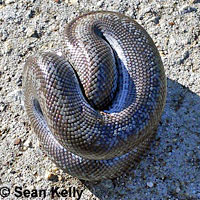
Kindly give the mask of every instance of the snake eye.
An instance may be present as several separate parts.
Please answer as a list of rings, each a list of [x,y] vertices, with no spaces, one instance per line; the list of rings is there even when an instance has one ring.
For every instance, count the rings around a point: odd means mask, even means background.
[[[39,101],[37,99],[33,99],[33,106],[37,113],[41,116],[43,116],[43,114]]]

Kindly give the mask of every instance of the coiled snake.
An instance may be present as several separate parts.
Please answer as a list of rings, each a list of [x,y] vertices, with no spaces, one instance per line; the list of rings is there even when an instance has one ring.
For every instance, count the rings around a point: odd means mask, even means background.
[[[152,140],[159,122],[166,98],[166,80],[164,70],[160,56],[152,40],[145,30],[132,19],[121,14],[113,12],[99,11],[82,15],[68,24],[64,33],[65,40],[64,57],[51,53],[40,53],[29,58],[25,65],[23,75],[23,87],[25,99],[25,107],[32,126],[42,145],[52,159],[64,170],[68,173],[81,179],[90,180],[98,180],[117,177],[135,165],[147,148]]]

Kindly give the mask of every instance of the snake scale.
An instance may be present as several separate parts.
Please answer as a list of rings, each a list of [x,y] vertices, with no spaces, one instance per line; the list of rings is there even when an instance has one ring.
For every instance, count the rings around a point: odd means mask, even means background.
[[[96,11],[79,16],[68,24],[63,34],[65,43],[63,56],[48,52],[38,53],[27,60],[23,73],[23,87],[25,107],[32,126],[46,152],[53,161],[66,172],[81,179],[88,180],[98,180],[115,178],[137,164],[146,151],[154,137],[165,104],[166,94],[166,78],[162,62],[158,51],[148,33],[136,22],[132,19],[119,13],[104,11]]]

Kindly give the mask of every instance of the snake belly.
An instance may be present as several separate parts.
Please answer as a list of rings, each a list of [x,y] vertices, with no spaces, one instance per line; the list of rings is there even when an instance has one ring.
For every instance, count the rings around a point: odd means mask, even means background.
[[[136,165],[149,146],[154,137],[165,104],[166,94],[166,78],[162,62],[158,51],[148,33],[136,22],[131,18],[115,12],[99,11],[88,13],[78,17],[69,23],[64,32],[63,56],[48,52],[36,54],[28,59],[25,65],[23,75],[23,86],[25,107],[32,126],[42,145],[52,160],[66,172],[81,179],[88,180],[98,180],[115,178]]]

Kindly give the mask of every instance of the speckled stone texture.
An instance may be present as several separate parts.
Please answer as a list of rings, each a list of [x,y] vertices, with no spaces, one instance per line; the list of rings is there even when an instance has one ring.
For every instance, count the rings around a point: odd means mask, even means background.
[[[0,4],[0,129],[0,187],[7,186],[11,188],[10,199],[17,199],[14,192],[15,186],[20,186],[24,189],[46,189],[50,191],[51,187],[56,186],[68,190],[71,186],[83,191],[81,199],[154,199],[200,199],[200,124],[200,42],[200,27],[199,23],[200,13],[200,0],[176,1],[148,0],[122,1],[84,1],[68,0],[59,2],[52,0],[46,1],[32,0],[28,1],[2,0]],[[108,10],[120,12],[133,18],[146,29],[155,42],[162,57],[168,80],[167,102],[158,131],[157,139],[153,144],[148,156],[143,159],[137,169],[133,169],[126,175],[114,181],[109,180],[97,183],[91,182],[82,182],[75,178],[65,174],[52,163],[41,151],[37,139],[30,129],[30,125],[23,107],[23,102],[21,89],[22,81],[22,69],[27,58],[36,52],[41,51],[61,52],[63,42],[61,38],[66,24],[77,16],[92,10]]]

